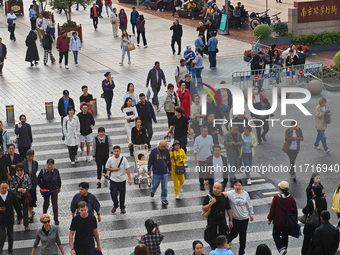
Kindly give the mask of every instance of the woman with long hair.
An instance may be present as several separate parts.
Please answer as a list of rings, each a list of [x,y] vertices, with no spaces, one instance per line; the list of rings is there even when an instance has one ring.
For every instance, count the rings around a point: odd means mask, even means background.
[[[188,89],[186,89],[186,85],[183,81],[183,84],[182,82],[179,89],[178,87],[177,93],[180,100],[181,107],[184,109],[184,113],[183,113],[189,120],[191,113],[191,108],[190,110],[191,104],[192,102],[190,93]]]
[[[127,29],[127,16],[124,9],[120,9],[119,16],[118,14],[119,22],[119,27],[122,31]]]
[[[107,72],[104,74],[105,78],[102,82],[102,86],[103,92],[102,97],[104,97],[106,104],[106,108],[108,119],[111,119],[111,108],[113,96],[114,95],[113,90],[115,87],[115,83],[114,85],[113,79],[110,72]]]
[[[196,239],[193,243],[193,251],[194,251],[193,255],[204,255],[203,252],[203,243],[201,241],[197,240]]]
[[[135,120],[138,116],[138,114],[137,110],[135,106],[132,106],[132,99],[129,97],[128,96],[125,100],[124,104],[121,109],[124,114],[126,122],[125,123],[125,127],[127,134],[127,138],[129,146],[131,143],[131,130],[135,125]]]
[[[174,87],[175,88],[173,84],[169,83],[167,87],[167,89],[168,89],[163,98],[163,100],[162,100],[158,110],[157,111],[158,114],[164,106],[164,110],[166,113],[168,121],[168,126],[170,129],[170,124],[171,120],[173,117],[175,112],[175,108],[180,106],[180,100],[177,93],[174,91]]]
[[[201,88],[203,87],[202,83],[202,79],[201,74],[204,67],[203,64],[203,51],[199,49],[196,49],[196,55],[195,59],[191,62],[194,64],[194,70],[196,75],[197,83],[197,88]]]
[[[318,104],[315,109],[314,125],[316,130],[317,130],[317,135],[316,140],[314,144],[314,148],[318,150],[320,150],[319,144],[320,140],[321,140],[323,147],[326,153],[329,154],[331,150],[328,147],[326,142],[326,138],[325,131],[327,127],[327,124],[329,124],[331,119],[331,112],[328,106],[326,105],[327,101],[324,97],[320,97],[318,101]],[[328,116],[328,121],[326,121],[326,116]]]
[[[129,49],[128,48],[128,44],[131,43],[131,39],[126,30],[122,30],[122,38],[121,42],[122,56],[121,63],[120,61],[119,65],[123,65],[125,54],[126,53],[127,53],[128,59],[128,64],[131,64],[130,53]]]
[[[134,84],[132,83],[128,83],[127,87],[127,91],[124,96],[123,98],[123,102],[125,102],[126,98],[129,97],[132,99],[132,106],[136,106],[139,101],[139,100],[138,96],[136,92],[134,92]]]
[[[142,145],[147,146],[148,144],[148,138],[146,130],[142,125],[142,121],[139,117],[135,119],[136,125],[132,128],[131,133],[131,143],[129,146],[130,152],[130,156],[133,157],[133,148],[138,145]]]
[[[313,173],[311,177],[308,185],[306,189],[307,200],[307,204],[309,200],[310,200],[314,197],[312,193],[312,188],[315,186],[320,186],[323,191],[324,188],[322,184],[321,185],[321,181],[320,174],[318,173]],[[323,198],[324,197],[327,197],[327,194],[322,193]]]
[[[55,41],[55,23],[54,16],[52,13],[49,17],[49,19],[47,21],[47,30],[50,31],[50,35]]]

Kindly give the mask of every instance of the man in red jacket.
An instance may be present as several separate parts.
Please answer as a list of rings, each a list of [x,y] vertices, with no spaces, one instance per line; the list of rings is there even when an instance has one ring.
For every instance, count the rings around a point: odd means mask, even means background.
[[[62,31],[60,36],[58,36],[57,41],[56,47],[59,52],[59,67],[62,67],[62,62],[64,55],[65,57],[65,68],[68,69],[68,55],[70,39],[69,36],[68,38],[65,31]]]

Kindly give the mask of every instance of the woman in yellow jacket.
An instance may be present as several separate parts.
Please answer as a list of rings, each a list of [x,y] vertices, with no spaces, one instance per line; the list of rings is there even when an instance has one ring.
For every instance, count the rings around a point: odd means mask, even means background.
[[[240,153],[240,157],[242,158],[244,164],[246,177],[247,177],[247,185],[251,185],[250,172],[250,168],[252,164],[252,159],[254,155],[254,148],[257,144],[257,141],[255,136],[252,132],[251,134],[252,128],[248,126],[246,126],[245,128],[244,126],[244,131],[241,136],[242,136],[243,144],[241,147]]]
[[[338,218],[340,218],[340,183],[336,190],[333,196],[333,204],[332,208],[336,213]]]
[[[179,194],[179,190],[184,183],[185,179],[184,174],[180,174],[180,175],[175,173],[175,166],[183,166],[186,161],[186,155],[183,149],[182,149],[179,141],[175,140],[172,146],[172,150],[170,150],[170,157],[172,165],[172,177],[174,185],[174,189],[176,197],[176,199],[180,199]]]

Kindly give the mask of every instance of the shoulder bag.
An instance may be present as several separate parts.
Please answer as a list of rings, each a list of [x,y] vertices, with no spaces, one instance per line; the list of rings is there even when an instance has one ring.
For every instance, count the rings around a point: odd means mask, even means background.
[[[128,50],[129,51],[131,51],[135,49],[135,47],[134,43],[131,42],[127,44]]]
[[[176,164],[176,160],[174,156],[174,150],[173,149],[173,154],[172,152],[173,156],[172,154],[175,164],[175,174],[180,175],[185,174],[186,170],[184,166],[183,164],[183,166],[179,166]]]
[[[284,206],[286,213],[286,226],[288,229],[292,229],[296,228],[297,222],[297,214],[294,212],[289,212],[286,207],[286,204],[284,203],[285,204]],[[280,198],[282,202],[283,199],[284,198]]]
[[[308,225],[312,227],[318,227],[320,223],[319,220],[319,215],[318,211],[316,207],[316,203],[314,199],[312,199],[313,205],[313,212],[308,216],[307,217],[306,221],[306,225]]]
[[[120,161],[117,167],[118,168],[120,168],[122,162],[124,158],[124,156],[122,156]],[[109,176],[110,179],[111,175],[112,171],[110,171]]]
[[[51,189],[50,191],[51,187],[53,175],[53,172],[52,172],[49,185],[49,189],[42,189],[41,187],[40,192],[43,197],[50,196],[51,194]],[[41,171],[43,171],[42,169]],[[42,174],[43,176],[43,173]]]
[[[208,218],[208,215],[209,217],[211,210],[211,206],[208,210],[207,212],[206,210],[206,212],[202,210],[202,214],[201,215],[206,218]],[[208,193],[209,199],[209,203],[210,203],[213,197],[209,194]]]

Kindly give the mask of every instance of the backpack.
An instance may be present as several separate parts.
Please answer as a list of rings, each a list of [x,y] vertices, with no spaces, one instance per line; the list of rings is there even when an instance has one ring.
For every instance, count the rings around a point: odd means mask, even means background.
[[[50,48],[50,44],[47,36],[44,36],[42,40],[42,45],[44,49]]]
[[[306,58],[306,54],[303,52],[297,52],[298,59],[298,63],[301,64],[305,64]]]

